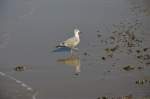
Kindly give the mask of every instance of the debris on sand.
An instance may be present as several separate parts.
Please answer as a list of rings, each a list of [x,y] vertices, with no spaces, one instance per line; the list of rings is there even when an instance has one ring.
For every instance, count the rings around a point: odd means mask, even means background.
[[[130,22],[130,25],[125,23],[120,24],[118,25],[114,25],[115,29],[116,30],[112,31],[112,34],[114,35],[110,36],[110,39],[114,40],[114,44],[115,43],[120,46],[122,47],[126,47],[127,49],[127,47],[132,48],[130,47],[135,47],[139,46],[140,42],[141,44],[141,39],[140,41],[136,35],[135,37],[135,32],[136,32],[135,28],[138,28],[140,24],[141,23],[135,22],[135,24],[131,24]]]
[[[106,96],[101,96],[103,97],[99,97],[96,99],[108,99],[108,97]]]
[[[98,32],[100,32],[100,30],[95,31]]]
[[[113,52],[116,51],[119,47],[117,44],[115,47],[111,48],[112,53]]]
[[[141,66],[137,67],[138,70],[144,69],[144,67],[139,67]]]
[[[79,73],[76,73],[73,75],[78,76],[79,76]]]
[[[117,50],[119,47],[117,44],[115,47],[111,48],[107,48],[104,50],[108,53],[111,53]]]
[[[141,55],[137,55],[137,59],[142,62],[146,64],[144,65],[149,65],[150,64],[149,60],[150,62],[150,54],[143,54]]]
[[[150,65],[150,62],[147,62],[146,65]]]
[[[134,66],[128,65],[122,68],[126,71],[130,71],[135,69]]]
[[[150,80],[145,79],[143,80],[137,80],[135,83],[138,85],[144,85],[150,83]]]
[[[149,48],[144,48],[143,50],[144,52],[148,51]]]
[[[102,35],[101,34],[97,34],[97,36],[99,39]]]
[[[16,71],[24,71],[25,70],[25,66],[23,64],[19,64],[13,69]]]
[[[113,96],[108,98],[107,96],[98,97],[97,99],[133,99],[133,95],[131,94],[130,94],[126,96],[119,96],[115,97]]]
[[[84,52],[83,55],[87,56],[89,54],[86,52]]]
[[[139,20],[135,20],[134,22],[120,22],[119,24],[115,24],[114,23],[113,28],[110,35],[105,37],[101,39],[101,43],[105,44],[106,46],[106,48],[104,49],[107,55],[106,57],[109,56],[113,56],[115,52],[125,53],[129,55],[134,55],[134,52],[137,52],[139,54],[143,51],[139,50],[142,46],[143,41],[141,40],[143,40],[139,32],[139,34],[140,35],[136,35],[139,31],[138,28],[141,27],[142,24],[141,23]],[[146,47],[142,49],[142,50],[146,52],[149,49]],[[98,34],[97,36],[99,35],[99,37],[102,36]],[[115,58],[114,56],[113,58]]]
[[[150,10],[149,6],[146,5],[145,7],[145,0],[144,2],[141,0],[140,4],[135,3],[134,1],[130,1],[132,6],[130,8],[131,12],[136,16],[139,15],[150,16]],[[133,2],[134,2],[134,3],[133,4]]]
[[[123,96],[119,99],[133,99],[133,97],[131,93],[130,95],[126,96]]]
[[[105,55],[104,54],[102,58],[101,56],[101,60],[106,61],[106,60],[110,61],[114,61],[123,60],[120,58],[124,57],[123,58],[131,57],[130,58],[136,61],[134,65],[135,65],[135,67],[127,64],[123,69],[126,71],[135,70],[133,69],[140,70],[145,69],[145,66],[150,64],[150,47],[145,45],[147,42],[145,36],[143,35],[145,31],[141,30],[143,29],[143,24],[141,20],[137,19],[136,19],[131,22],[127,19],[126,21],[126,19],[121,22],[117,24],[113,24],[113,25],[111,28],[108,32],[110,32],[109,35],[102,34],[99,32],[97,32],[97,37],[101,37],[102,38],[98,38],[100,43],[104,45],[103,52]],[[87,55],[86,52],[85,55]],[[98,43],[97,45],[99,46]],[[101,46],[100,47],[101,49]]]
[[[102,57],[102,60],[106,60],[106,57]]]
[[[144,56],[141,55],[138,55],[137,58],[140,59]]]
[[[146,60],[150,60],[150,55],[148,54],[147,54],[143,56],[143,59]]]
[[[141,99],[150,99],[150,95],[149,96],[145,96]]]
[[[141,51],[140,50],[137,50],[135,51],[139,54]]]

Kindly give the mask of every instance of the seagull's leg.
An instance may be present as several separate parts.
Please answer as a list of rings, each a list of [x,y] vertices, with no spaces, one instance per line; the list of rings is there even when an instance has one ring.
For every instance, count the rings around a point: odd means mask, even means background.
[[[72,47],[70,51],[71,55],[72,55],[73,52]]]
[[[78,51],[79,49],[76,47],[72,49],[74,49],[74,50]]]
[[[77,50],[79,49],[75,47],[75,48],[72,49]]]

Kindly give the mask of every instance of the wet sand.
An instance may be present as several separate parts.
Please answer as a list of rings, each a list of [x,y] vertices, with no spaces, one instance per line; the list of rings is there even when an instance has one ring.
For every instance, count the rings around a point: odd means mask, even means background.
[[[149,38],[150,34],[150,4],[149,0],[91,0],[93,1],[85,0],[41,0],[1,0],[0,3],[0,99],[75,99],[150,99],[150,48],[149,44],[150,42]],[[80,36],[82,41],[78,47],[80,51],[74,51],[72,56],[70,53],[69,49],[56,49],[55,46],[61,41],[73,35],[73,30],[77,25],[82,33]]]

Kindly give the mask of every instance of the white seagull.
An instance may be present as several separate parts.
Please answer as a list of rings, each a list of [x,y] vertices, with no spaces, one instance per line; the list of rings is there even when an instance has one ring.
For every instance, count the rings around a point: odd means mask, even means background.
[[[66,40],[62,42],[57,46],[55,47],[59,48],[62,47],[66,47],[71,48],[71,52],[73,48],[74,49],[77,49],[75,48],[80,42],[80,36],[79,38],[80,30],[78,29],[74,29],[74,36],[70,38],[69,38]]]

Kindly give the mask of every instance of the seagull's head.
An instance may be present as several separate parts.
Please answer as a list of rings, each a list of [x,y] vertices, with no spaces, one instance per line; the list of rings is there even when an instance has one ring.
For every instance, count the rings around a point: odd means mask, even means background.
[[[75,35],[79,35],[80,34],[80,30],[78,29],[74,29],[74,33]]]

